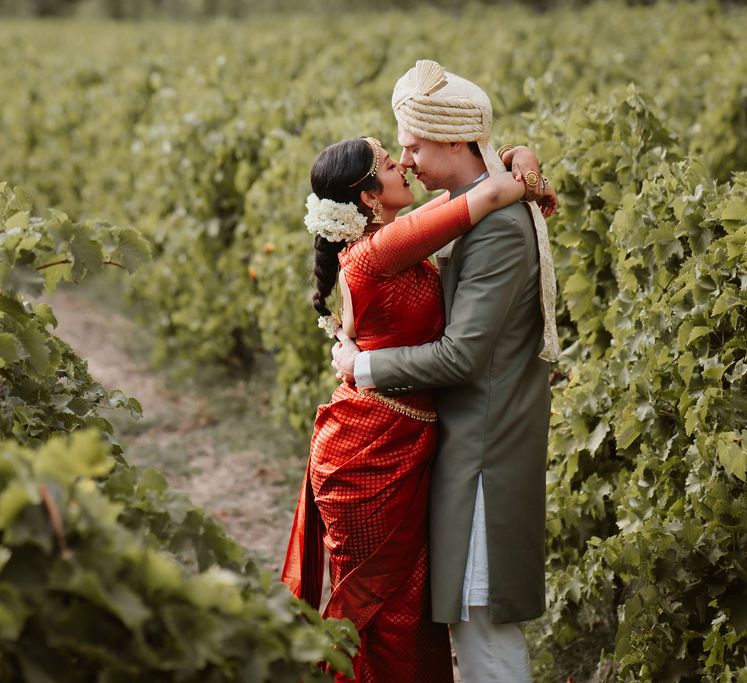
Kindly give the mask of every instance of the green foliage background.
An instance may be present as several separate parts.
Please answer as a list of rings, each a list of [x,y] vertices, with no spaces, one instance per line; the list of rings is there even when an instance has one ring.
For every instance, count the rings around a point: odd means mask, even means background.
[[[77,223],[61,212],[51,209],[45,217],[34,216],[26,192],[0,183],[0,518],[0,681],[204,681],[330,681],[315,664],[326,660],[337,670],[348,670],[357,637],[350,622],[324,621],[314,609],[292,597],[284,586],[272,585],[220,526],[181,495],[170,492],[162,475],[153,470],[140,471],[128,465],[109,422],[100,415],[107,408],[121,407],[139,415],[140,404],[118,391],[107,392],[88,375],[86,363],[50,331],[57,323],[49,305],[28,300],[43,288],[51,293],[60,281],[78,280],[108,264],[133,271],[149,257],[148,243],[133,229],[91,222]]]
[[[207,363],[262,346],[276,353],[278,372],[276,404],[297,428],[305,429],[333,386],[326,343],[309,305],[310,242],[302,223],[310,164],[319,149],[343,137],[374,133],[395,150],[395,131],[388,101],[394,81],[420,57],[430,57],[483,85],[495,105],[495,142],[529,142],[561,195],[562,209],[549,225],[561,295],[557,311],[564,353],[555,378],[548,482],[548,617],[536,628],[538,673],[549,680],[585,669],[620,680],[747,680],[747,534],[745,388],[747,157],[747,11],[704,2],[631,7],[609,2],[536,15],[520,8],[468,9],[454,15],[430,9],[353,16],[258,18],[241,24],[181,25],[11,22],[0,27],[1,74],[3,142],[0,176],[24,182],[35,199],[81,216],[101,215],[138,228],[150,243],[155,258],[133,278],[132,292],[159,338],[156,356]]]
[[[121,20],[138,20],[160,18],[180,20],[192,20],[219,17],[243,18],[259,14],[274,14],[300,12],[313,14],[318,13],[350,12],[371,10],[396,9],[401,5],[394,0],[377,0],[376,5],[356,4],[341,0],[0,0],[0,15],[52,17],[105,17]],[[577,7],[588,4],[590,0],[531,0],[523,3],[524,6],[542,10],[560,5]],[[465,3],[460,0],[410,0],[407,7],[430,6],[458,12]],[[487,0],[469,0],[472,5],[491,5]],[[646,0],[629,0],[629,4],[646,4]],[[740,0],[731,0],[732,4]]]

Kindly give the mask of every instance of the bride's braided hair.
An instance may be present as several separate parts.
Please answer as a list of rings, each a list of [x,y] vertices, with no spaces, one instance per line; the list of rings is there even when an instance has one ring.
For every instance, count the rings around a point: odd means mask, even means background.
[[[368,176],[356,183],[371,166],[373,153],[369,144],[362,138],[355,138],[339,142],[323,150],[314,161],[311,171],[311,184],[313,192],[321,199],[328,199],[343,203],[354,202],[367,217],[371,211],[359,202],[361,191],[381,189],[375,176]],[[331,312],[326,305],[326,300],[334,288],[339,268],[338,254],[347,245],[345,241],[331,242],[317,234],[314,241],[315,254],[314,259],[313,274],[316,281],[316,290],[313,296],[313,307],[321,315],[330,315]],[[354,188],[349,186],[355,182]]]

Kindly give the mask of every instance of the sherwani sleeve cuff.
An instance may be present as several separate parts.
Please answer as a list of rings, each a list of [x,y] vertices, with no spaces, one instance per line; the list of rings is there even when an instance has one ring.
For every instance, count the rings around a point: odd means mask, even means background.
[[[371,371],[370,352],[366,351],[362,351],[356,355],[354,363],[354,377],[357,388],[371,388],[375,387]]]

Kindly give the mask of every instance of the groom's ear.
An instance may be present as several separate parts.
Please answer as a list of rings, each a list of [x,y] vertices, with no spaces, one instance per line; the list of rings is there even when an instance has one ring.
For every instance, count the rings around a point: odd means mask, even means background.
[[[460,153],[463,147],[464,147],[464,143],[460,142],[451,142],[450,144],[449,142],[451,152],[456,154]]]

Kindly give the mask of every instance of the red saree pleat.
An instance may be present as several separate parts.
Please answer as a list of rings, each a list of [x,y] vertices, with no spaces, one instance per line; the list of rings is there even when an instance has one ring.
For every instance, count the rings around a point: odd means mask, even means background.
[[[351,570],[336,586],[325,609],[324,617],[342,618],[347,616],[353,620],[358,631],[363,630],[370,620],[410,575],[416,565],[422,544],[421,528],[425,521],[416,506],[427,507],[427,500],[429,477],[425,476],[421,481],[417,491],[413,497],[411,509],[368,559]]]
[[[320,605],[324,567],[323,524],[315,503],[307,464],[306,470],[300,491],[285,562],[282,573],[282,580],[288,584],[294,595],[304,600],[317,609]]]

